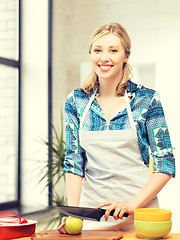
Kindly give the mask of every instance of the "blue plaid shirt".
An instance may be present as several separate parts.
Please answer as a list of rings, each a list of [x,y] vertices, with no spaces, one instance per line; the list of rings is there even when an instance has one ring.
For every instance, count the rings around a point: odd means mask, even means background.
[[[172,148],[169,134],[162,106],[157,92],[151,89],[146,88],[142,85],[138,85],[130,81],[128,86],[127,93],[133,99],[130,103],[131,109],[136,126],[139,146],[144,162],[147,167],[149,166],[149,146],[154,160],[153,166],[154,168],[154,172],[160,172],[169,174],[175,177],[175,160],[173,154],[173,148]],[[65,165],[63,171],[74,173],[80,176],[84,177],[84,170],[86,158],[85,150],[80,146],[79,139],[79,134],[80,118],[91,96],[79,88],[70,93],[67,97],[65,104],[65,119],[66,145],[67,151],[64,163]],[[83,129],[89,131],[102,131],[107,129],[112,130],[118,130],[129,129],[131,128],[126,108],[119,112],[112,118],[108,124],[102,111],[95,98],[84,121]]]

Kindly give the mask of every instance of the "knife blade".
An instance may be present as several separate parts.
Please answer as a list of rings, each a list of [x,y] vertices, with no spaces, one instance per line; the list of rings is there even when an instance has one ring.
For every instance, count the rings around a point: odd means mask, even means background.
[[[65,215],[69,215],[73,217],[89,220],[96,221],[100,221],[101,217],[105,214],[106,210],[107,209],[98,208],[98,209],[82,207],[68,206],[56,205],[55,207],[61,212],[65,214]],[[129,215],[128,213],[124,213],[123,217],[128,217]],[[112,210],[110,213],[111,216],[113,216],[115,210]]]

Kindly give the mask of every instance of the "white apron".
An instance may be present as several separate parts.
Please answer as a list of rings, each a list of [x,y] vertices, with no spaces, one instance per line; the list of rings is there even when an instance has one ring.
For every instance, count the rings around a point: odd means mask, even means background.
[[[135,124],[131,110],[127,93],[125,93],[125,101],[128,115],[131,127],[131,129],[123,130],[109,130],[107,124],[107,130],[101,131],[87,131],[83,130],[83,123],[86,116],[95,97],[95,94],[91,96],[90,100],[87,105],[80,121],[80,128],[79,132],[80,144],[86,151],[87,160],[85,166],[85,178],[83,178],[80,202],[80,206],[89,207],[93,207],[105,201],[117,200],[123,203],[128,203],[132,198],[135,195],[141,190],[151,177],[148,167],[145,165],[140,152]],[[100,228],[126,230],[134,230],[133,216],[130,216],[121,220],[115,220],[110,216],[107,222],[103,221],[101,222],[83,221],[84,229],[98,229]],[[156,197],[147,207],[158,207],[158,201]]]

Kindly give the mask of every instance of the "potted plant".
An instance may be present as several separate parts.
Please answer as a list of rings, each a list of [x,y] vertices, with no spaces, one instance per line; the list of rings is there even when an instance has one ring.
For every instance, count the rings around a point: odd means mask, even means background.
[[[51,186],[51,188],[48,188],[52,191],[50,192],[52,199],[52,204],[59,205],[65,205],[66,203],[66,196],[61,196],[57,193],[55,191],[55,187],[59,182],[62,177],[65,182],[65,176],[63,171],[62,170],[64,166],[64,160],[66,152],[66,145],[64,139],[64,133],[63,135],[64,130],[64,126],[63,115],[61,111],[61,118],[60,133],[58,134],[57,130],[53,124],[51,124],[52,130],[52,138],[50,137],[46,140],[42,140],[48,149],[49,155],[49,160],[43,169],[44,175],[43,173],[43,177],[40,180],[40,182],[45,179],[47,179],[47,181],[45,187],[47,187]],[[58,214],[55,216],[53,216],[48,225],[48,227],[53,226],[60,223],[61,219],[64,215],[58,211]]]

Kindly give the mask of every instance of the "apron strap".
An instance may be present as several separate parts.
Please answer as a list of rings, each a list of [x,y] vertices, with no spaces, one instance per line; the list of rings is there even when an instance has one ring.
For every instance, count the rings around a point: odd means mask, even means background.
[[[93,101],[96,96],[96,92],[98,91],[95,91],[92,95],[87,105],[86,106],[84,111],[81,117],[80,118],[80,130],[82,127],[82,125],[87,114],[87,112],[88,112]]]
[[[126,106],[129,119],[130,123],[132,129],[135,129],[136,128],[132,113],[130,106],[129,99],[127,93],[127,91],[125,91],[125,94],[124,94]]]

